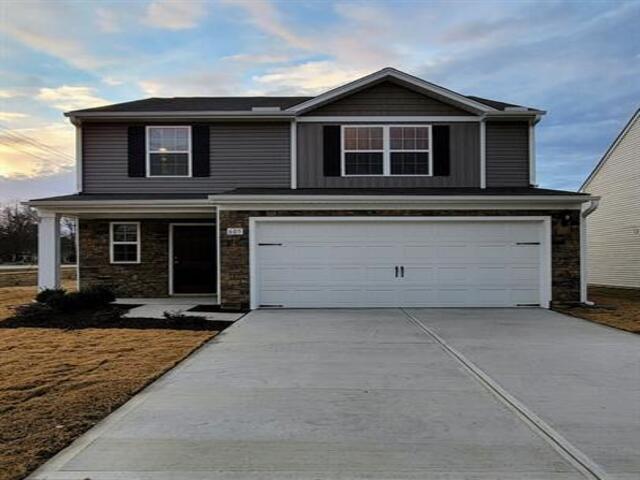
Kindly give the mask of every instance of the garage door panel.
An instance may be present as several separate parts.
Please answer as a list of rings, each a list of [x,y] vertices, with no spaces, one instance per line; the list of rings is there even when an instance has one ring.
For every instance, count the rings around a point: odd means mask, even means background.
[[[541,259],[543,239],[541,222],[487,221],[337,221],[267,222],[257,224],[256,233],[255,285],[258,304],[292,307],[353,307],[434,306],[438,307],[473,306],[512,306],[522,304],[539,304],[541,296]],[[396,277],[396,266],[404,266],[404,276]],[[260,246],[259,243],[279,243],[281,246]]]
[[[419,283],[426,286],[435,283],[436,277],[436,267],[431,264],[426,265],[414,265],[405,267],[404,273],[403,284]]]

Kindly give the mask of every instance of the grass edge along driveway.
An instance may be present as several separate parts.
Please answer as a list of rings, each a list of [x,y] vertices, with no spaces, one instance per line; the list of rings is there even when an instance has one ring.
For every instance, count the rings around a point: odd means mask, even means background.
[[[15,480],[23,478],[150,383],[169,370],[214,336],[217,332],[201,331],[115,329],[90,329],[68,330],[37,328],[0,328],[0,457],[0,480]]]

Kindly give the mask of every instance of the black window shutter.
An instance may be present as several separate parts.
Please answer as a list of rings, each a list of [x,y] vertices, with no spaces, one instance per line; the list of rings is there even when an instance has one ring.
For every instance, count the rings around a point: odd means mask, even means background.
[[[450,176],[450,127],[446,125],[435,125],[432,127],[433,141],[433,162],[434,176]]]
[[[146,173],[146,149],[145,126],[128,126],[128,177],[145,177]]]
[[[325,125],[323,128],[323,166],[324,176],[330,177],[341,176],[341,129],[339,125]]]
[[[209,125],[205,124],[192,125],[192,158],[193,162],[192,169],[192,175],[195,177],[208,177],[210,174],[210,164],[209,160],[210,150],[210,142]]]

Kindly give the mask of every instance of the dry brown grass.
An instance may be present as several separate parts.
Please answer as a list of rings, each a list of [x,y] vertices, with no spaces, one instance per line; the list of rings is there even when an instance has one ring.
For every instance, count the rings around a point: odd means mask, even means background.
[[[0,288],[0,320],[7,318],[13,313],[12,307],[31,302],[34,298],[37,292],[37,286],[23,286],[17,287],[13,286],[11,287],[4,287]],[[75,280],[66,280],[62,282],[63,288],[72,291],[76,289],[76,284]]]
[[[18,328],[0,330],[0,446],[0,480],[20,479],[120,405],[142,388],[188,355],[203,343],[214,336],[216,332],[202,332],[167,330],[91,329],[66,331],[53,329]]]
[[[632,289],[611,288],[599,287],[589,287],[589,299],[596,303],[595,307],[561,307],[556,309],[562,312],[599,323],[623,330],[635,333],[640,333],[640,291]]]

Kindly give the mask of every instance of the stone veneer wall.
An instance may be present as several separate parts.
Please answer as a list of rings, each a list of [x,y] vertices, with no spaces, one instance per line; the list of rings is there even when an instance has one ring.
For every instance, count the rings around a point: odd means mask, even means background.
[[[141,260],[139,264],[111,264],[109,253],[109,223],[118,219],[107,219],[103,220],[80,220],[79,237],[80,286],[103,285],[113,288],[119,297],[168,297],[168,270],[169,224],[179,222],[191,223],[200,221],[191,219],[122,219],[122,221],[140,221],[141,243]],[[202,222],[212,222],[210,219]]]
[[[552,302],[557,303],[571,303],[580,301],[580,214],[578,210],[534,210],[530,211],[488,210],[462,211],[458,210],[446,211],[389,210],[309,211],[231,211],[225,210],[219,212],[221,236],[220,240],[221,278],[221,303],[224,308],[246,308],[249,304],[249,218],[264,216],[444,216],[550,216],[552,220]],[[231,227],[244,227],[244,236],[227,236],[224,232]]]

